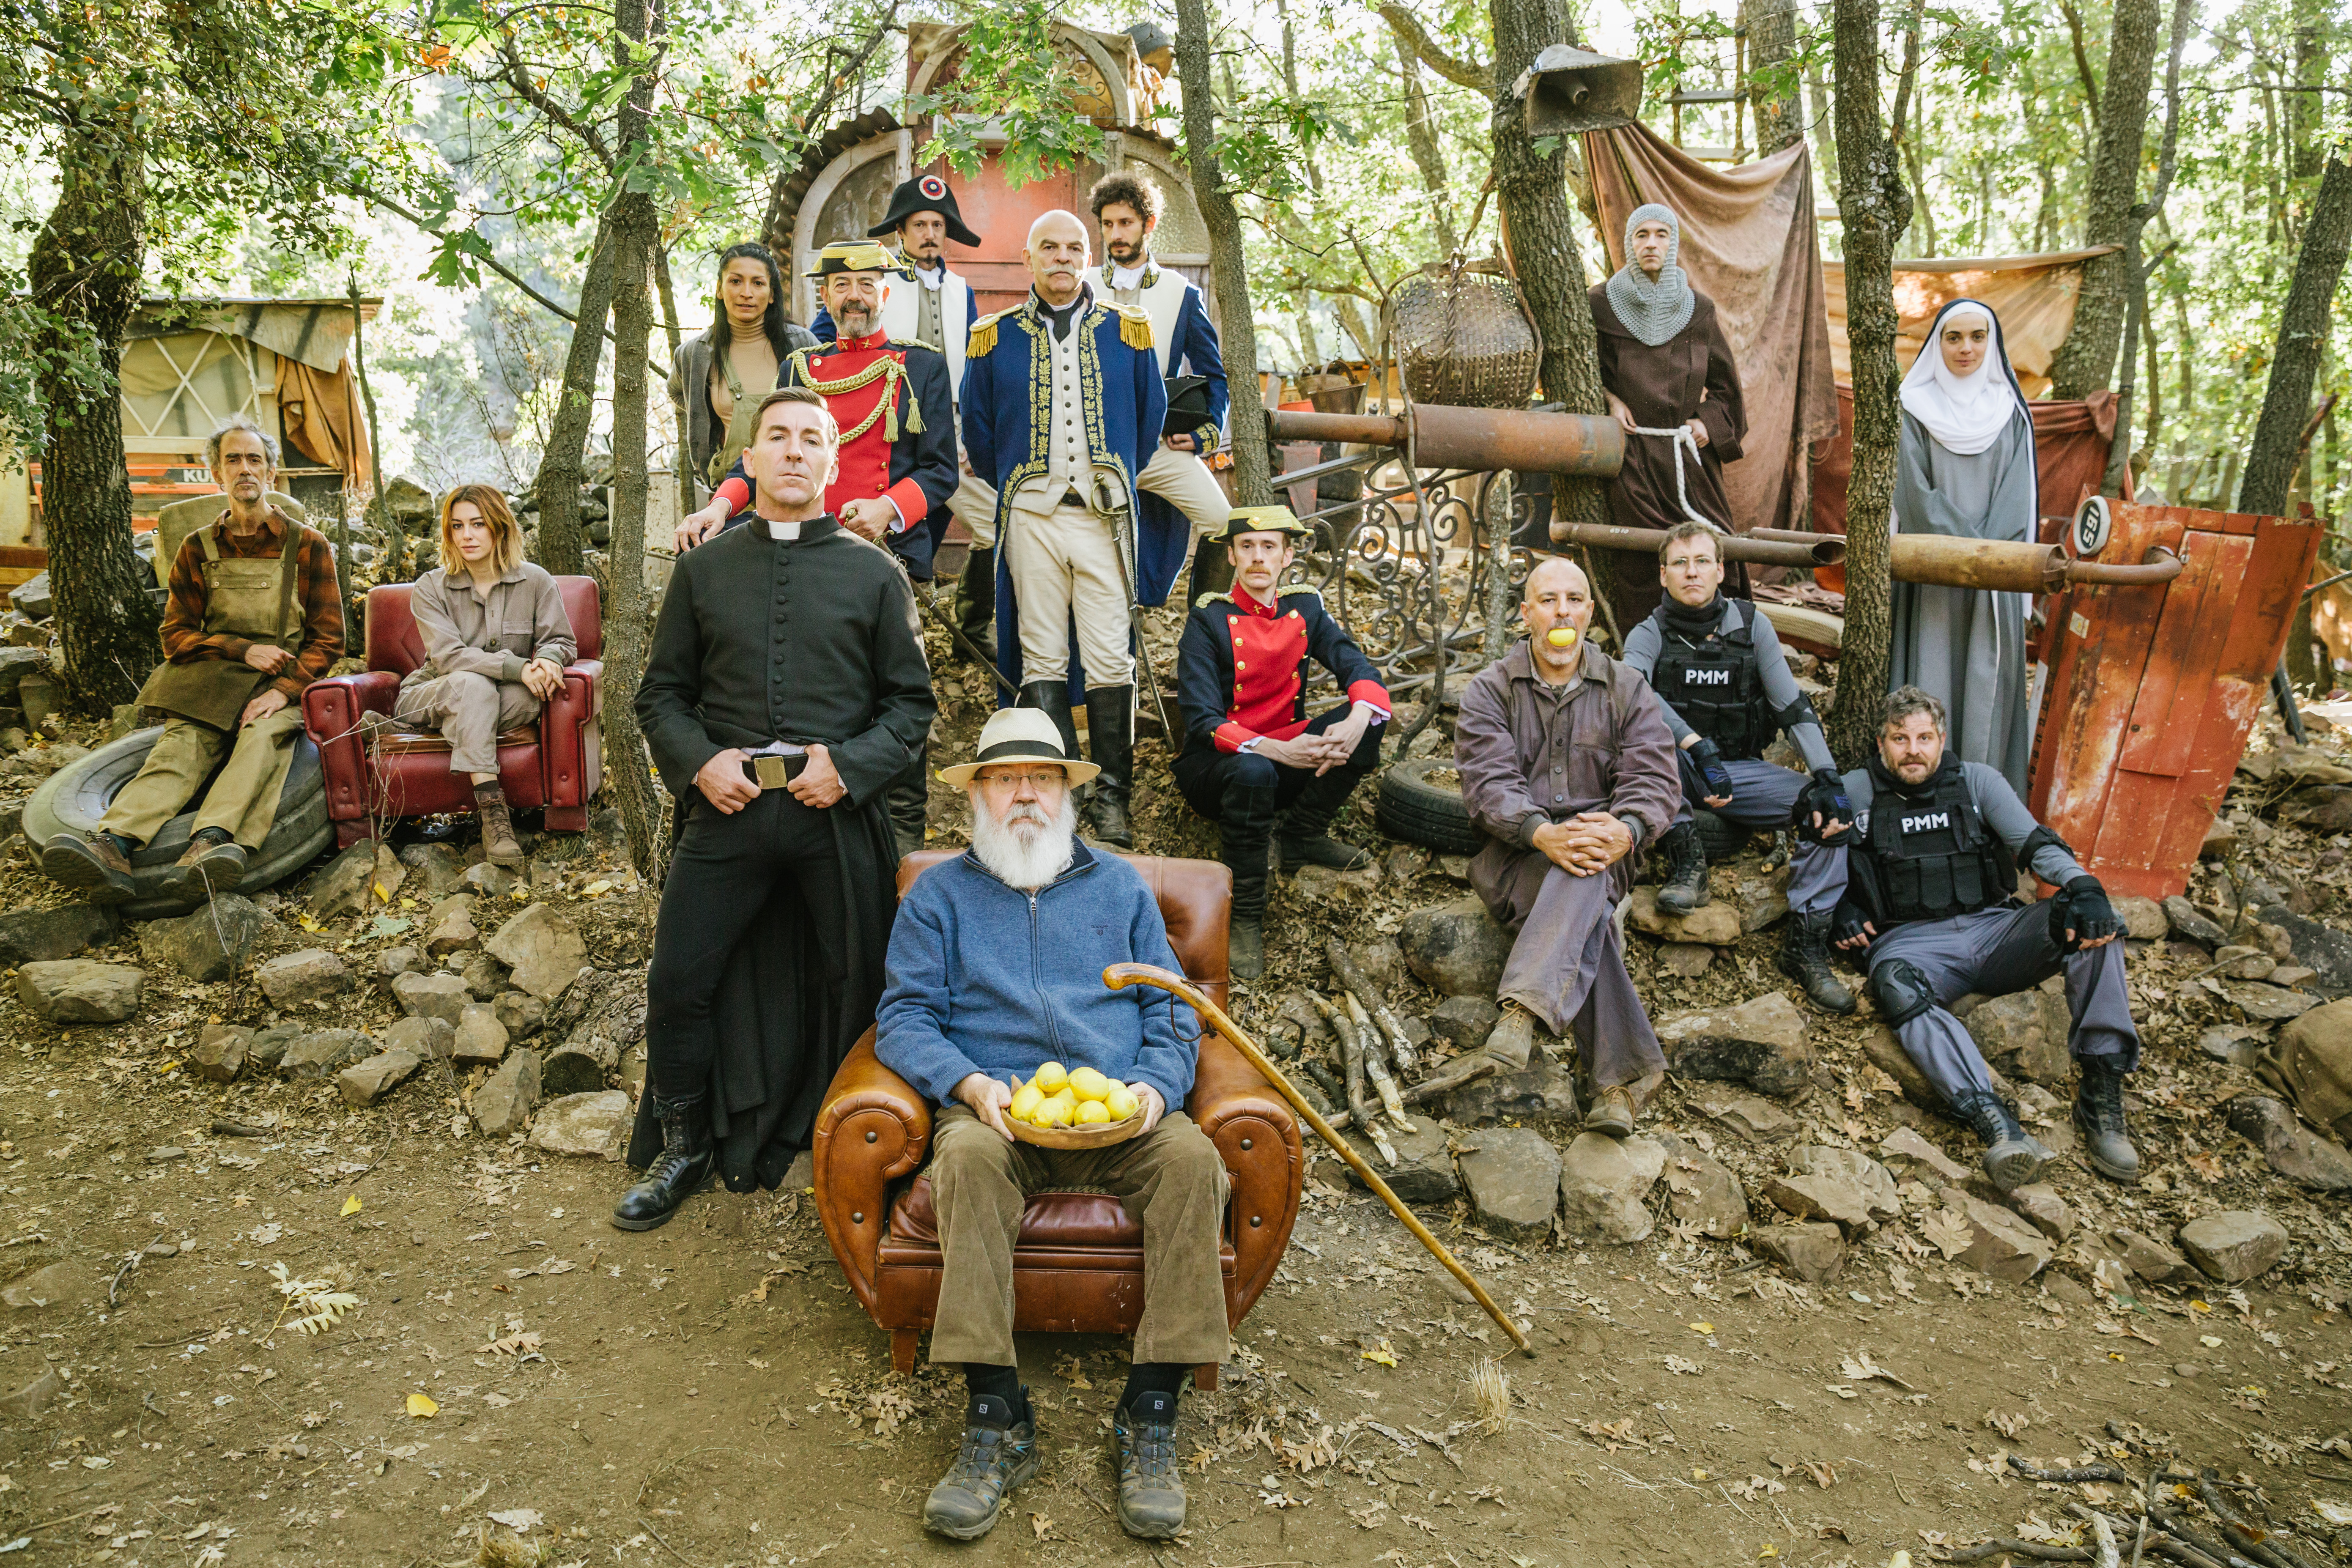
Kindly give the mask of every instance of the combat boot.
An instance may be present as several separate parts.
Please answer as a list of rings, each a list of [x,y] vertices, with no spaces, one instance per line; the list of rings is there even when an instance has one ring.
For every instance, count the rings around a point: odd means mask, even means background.
[[[976,1394],[969,1406],[961,1445],[946,1475],[930,1490],[922,1511],[925,1527],[956,1540],[973,1540],[986,1533],[997,1521],[1006,1496],[1035,1473],[1039,1466],[1034,1415],[1025,1385],[1018,1398],[1018,1409],[998,1394]]]
[[[656,1107],[664,1139],[663,1150],[647,1169],[643,1179],[626,1192],[611,1216],[614,1227],[633,1231],[651,1230],[667,1222],[687,1199],[706,1186],[715,1167],[715,1152],[705,1095],[675,1100],[656,1097]]]
[[[1282,870],[1286,876],[1306,865],[1318,865],[1342,872],[1371,868],[1374,857],[1365,849],[1329,837],[1328,826],[1358,782],[1358,775],[1351,771],[1337,769],[1309,781],[1281,821],[1276,843]]]
[[[1694,824],[1686,822],[1672,826],[1657,842],[1665,860],[1664,875],[1656,895],[1656,907],[1662,914],[1683,916],[1711,901],[1706,858]]]
[[[512,822],[509,805],[499,784],[494,781],[474,786],[474,802],[480,826],[485,858],[496,865],[512,869],[521,868],[527,861]]]
[[[1830,963],[1829,931],[1834,915],[1828,911],[1808,914],[1790,911],[1776,964],[1780,973],[1799,984],[1814,1005],[1834,1014],[1850,1015],[1857,1009],[1854,996],[1838,979]]]
[[[1996,1094],[1988,1091],[1953,1108],[1987,1145],[1980,1163],[1996,1188],[2007,1193],[2032,1181],[2042,1168],[2055,1158],[2053,1152],[2024,1131],[2011,1110]]]
[[[1177,1396],[1155,1389],[1138,1394],[1132,1404],[1120,1408],[1114,1415],[1115,1457],[1119,1475],[1117,1516],[1129,1535],[1148,1540],[1173,1540],[1184,1527],[1187,1498],[1180,1476],[1174,1445]]]
[[[2138,1183],[2141,1162],[2126,1127],[2123,1089],[2126,1074],[2115,1066],[2112,1055],[2081,1057],[2077,1061],[2079,1075],[2077,1093],[2073,1109],[2073,1122],[2087,1160],[2099,1173],[2126,1185]]]

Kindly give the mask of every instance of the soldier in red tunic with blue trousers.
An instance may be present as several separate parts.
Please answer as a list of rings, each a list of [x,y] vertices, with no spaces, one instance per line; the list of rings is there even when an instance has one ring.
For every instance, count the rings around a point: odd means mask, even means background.
[[[822,395],[839,426],[838,467],[825,491],[826,507],[845,529],[872,542],[886,543],[910,575],[928,579],[934,537],[927,521],[955,489],[958,479],[954,414],[946,360],[936,348],[888,338],[879,322],[897,262],[871,240],[827,245],[805,274],[816,278],[837,336],[833,342],[793,352],[780,366],[778,385],[803,385]],[[928,795],[927,741],[909,769],[890,785],[887,810],[902,854],[922,848]],[[727,526],[750,500],[750,482],[740,459],[704,510],[687,519],[678,531],[682,547],[707,538]]]
[[[1221,532],[1202,540],[1202,550],[1223,545],[1235,571],[1231,592],[1202,595],[1186,624],[1179,650],[1179,697],[1186,734],[1172,769],[1179,789],[1197,812],[1220,822],[1224,859],[1234,876],[1228,967],[1237,978],[1256,978],[1263,971],[1263,923],[1269,837],[1275,837],[1285,870],[1313,863],[1346,871],[1371,864],[1368,852],[1328,837],[1328,826],[1354,787],[1378,763],[1381,729],[1391,713],[1390,699],[1372,665],[1309,586],[1278,586],[1308,529],[1285,506],[1234,509]],[[1329,671],[1344,689],[1346,700],[1309,720],[1305,688],[1310,661]]]

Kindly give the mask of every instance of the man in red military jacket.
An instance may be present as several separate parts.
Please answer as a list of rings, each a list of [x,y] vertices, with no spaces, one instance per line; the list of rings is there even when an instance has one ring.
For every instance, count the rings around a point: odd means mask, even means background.
[[[1368,852],[1328,837],[1328,826],[1358,782],[1378,763],[1380,727],[1391,714],[1390,699],[1373,666],[1310,587],[1277,585],[1309,531],[1286,506],[1235,509],[1221,532],[1203,539],[1202,549],[1223,545],[1236,573],[1232,591],[1201,595],[1179,643],[1179,694],[1186,734],[1172,769],[1178,787],[1197,812],[1220,822],[1224,858],[1234,876],[1229,964],[1234,977],[1255,978],[1263,972],[1263,918],[1270,837],[1286,871],[1312,863],[1347,871],[1371,864]],[[1310,664],[1318,664],[1338,680],[1346,700],[1310,720],[1305,692]]]

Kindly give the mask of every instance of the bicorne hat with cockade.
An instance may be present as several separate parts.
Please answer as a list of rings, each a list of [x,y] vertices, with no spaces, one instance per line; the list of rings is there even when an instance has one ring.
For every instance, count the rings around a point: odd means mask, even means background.
[[[961,246],[977,247],[982,244],[982,237],[964,224],[952,191],[941,175],[928,173],[899,184],[894,190],[886,217],[866,232],[871,238],[892,235],[914,214],[925,211],[938,211],[946,220],[948,238]]]

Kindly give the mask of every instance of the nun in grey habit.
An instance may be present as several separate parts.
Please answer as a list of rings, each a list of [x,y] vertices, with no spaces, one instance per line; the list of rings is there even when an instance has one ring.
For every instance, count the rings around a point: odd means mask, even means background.
[[[1901,425],[1893,511],[1895,531],[2020,542],[2034,539],[2039,511],[2034,444],[2030,413],[2009,361],[1996,314],[1981,301],[1962,298],[1943,307],[1900,387]],[[1893,586],[1890,689],[1913,684],[1942,700],[1948,713],[1948,745],[1958,759],[1998,770],[2021,796],[2025,793],[2032,731],[2024,631],[2030,595],[1898,583]]]

